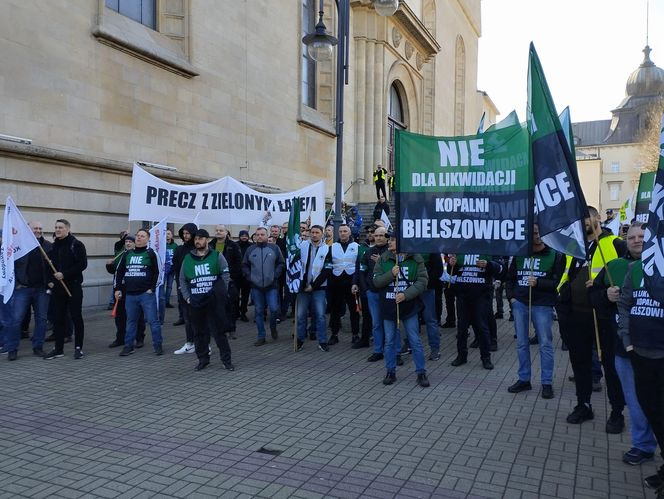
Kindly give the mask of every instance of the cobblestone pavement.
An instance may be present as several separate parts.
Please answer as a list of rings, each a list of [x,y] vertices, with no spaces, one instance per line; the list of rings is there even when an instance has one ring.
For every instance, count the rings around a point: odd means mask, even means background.
[[[155,357],[149,345],[128,358],[118,358],[119,350],[106,348],[115,333],[108,311],[86,310],[85,359],[74,361],[72,344],[66,344],[66,358],[47,361],[30,356],[29,342],[24,340],[16,363],[0,358],[1,395],[0,422],[0,497],[377,497],[531,497],[618,498],[653,497],[642,486],[642,477],[654,473],[660,459],[637,468],[622,464],[620,455],[630,447],[629,434],[608,435],[603,431],[608,411],[604,393],[593,394],[595,420],[578,426],[565,424],[565,417],[574,405],[574,386],[566,379],[571,373],[567,355],[556,346],[555,399],[540,399],[537,367],[532,391],[512,396],[505,390],[516,378],[516,358],[512,323],[499,319],[499,350],[493,357],[496,369],[488,372],[481,367],[478,351],[471,351],[469,364],[454,369],[448,364],[455,356],[453,330],[441,329],[443,358],[427,364],[432,388],[416,387],[411,358],[397,371],[398,383],[383,387],[384,365],[366,362],[367,350],[350,350],[348,333],[326,354],[309,341],[302,352],[292,353],[291,320],[280,326],[281,339],[256,349],[253,323],[239,324],[238,339],[231,341],[236,372],[224,371],[216,355],[207,370],[194,372],[195,356],[171,354],[183,342],[184,328],[171,326],[175,310],[168,310],[164,357]]]

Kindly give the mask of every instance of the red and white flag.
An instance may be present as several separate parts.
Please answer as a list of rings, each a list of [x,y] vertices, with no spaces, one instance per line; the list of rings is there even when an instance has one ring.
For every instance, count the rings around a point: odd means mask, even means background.
[[[5,206],[2,239],[2,243],[0,251],[0,293],[3,297],[4,303],[8,302],[12,295],[15,287],[15,275],[14,264],[16,260],[26,255],[35,248],[39,246],[39,243],[15,204],[11,197],[8,197]]]

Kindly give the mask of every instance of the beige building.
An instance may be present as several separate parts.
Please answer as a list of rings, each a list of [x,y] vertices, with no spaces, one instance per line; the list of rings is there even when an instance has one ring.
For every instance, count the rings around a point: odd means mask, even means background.
[[[632,196],[638,187],[640,173],[645,169],[653,169],[657,165],[645,165],[643,159],[642,136],[650,110],[664,98],[664,71],[655,65],[650,59],[651,48],[647,46],[643,49],[645,59],[627,80],[625,97],[618,107],[612,111],[613,119],[574,123],[573,128],[580,179],[588,203],[598,208],[603,216],[607,210],[618,210],[628,198]]]
[[[146,167],[150,172],[170,182],[197,183],[229,175],[263,191],[292,190],[325,178],[328,200],[334,191],[335,140],[334,131],[334,63],[315,63],[307,57],[300,38],[314,28],[319,0],[56,0],[45,2],[5,0],[0,21],[0,46],[4,67],[0,77],[0,134],[29,140],[0,139],[0,198],[10,194],[28,219],[40,219],[48,229],[59,216],[71,220],[73,232],[87,245],[90,261],[86,275],[86,304],[104,303],[109,294],[110,277],[102,267],[120,231],[126,229],[132,164],[138,161],[169,167]],[[481,33],[480,0],[405,0],[393,17],[378,17],[370,0],[351,0],[350,79],[345,89],[344,184],[348,201],[374,200],[371,173],[376,164],[390,165],[394,130],[404,128],[425,134],[450,135],[474,132],[484,109],[495,120],[496,110],[488,96],[476,89],[478,40]],[[325,20],[329,30],[336,25],[335,2],[327,0]]]

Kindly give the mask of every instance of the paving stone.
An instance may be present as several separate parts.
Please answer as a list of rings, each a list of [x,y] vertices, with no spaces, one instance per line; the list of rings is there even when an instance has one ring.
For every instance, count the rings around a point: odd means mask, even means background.
[[[252,346],[255,330],[253,322],[238,324],[238,339],[231,342],[237,370],[229,374],[214,360],[209,369],[197,374],[195,390],[182,390],[192,382],[194,358],[170,355],[157,358],[142,351],[124,360],[106,347],[111,322],[105,310],[86,310],[86,359],[74,362],[70,355],[52,365],[26,356],[10,365],[0,363],[0,394],[6,402],[0,415],[0,497],[217,497],[487,497],[636,498],[651,496],[643,488],[642,477],[655,471],[661,459],[640,468],[625,467],[619,459],[629,444],[629,434],[607,437],[603,427],[609,410],[605,392],[592,395],[596,419],[577,426],[565,424],[565,417],[575,404],[574,386],[565,379],[572,372],[556,331],[554,400],[542,401],[537,390],[517,395],[506,393],[516,374],[516,356],[512,322],[498,320],[499,350],[493,357],[496,370],[484,371],[475,355],[467,365],[454,369],[448,365],[455,353],[455,333],[441,329],[443,361],[426,365],[433,385],[426,392],[415,387],[409,356],[396,384],[387,390],[381,384],[383,366],[366,363],[366,352],[348,349],[345,332],[340,347],[323,356],[308,342],[302,352],[292,353],[290,341],[270,342],[259,350]],[[167,353],[181,345],[182,328],[170,327],[175,310],[169,309],[163,333]],[[282,451],[278,456],[256,452],[264,446]],[[533,379],[539,379],[539,357],[534,354]],[[65,384],[44,383],[44,379],[67,379]],[[127,390],[127,379],[151,381],[134,384]]]

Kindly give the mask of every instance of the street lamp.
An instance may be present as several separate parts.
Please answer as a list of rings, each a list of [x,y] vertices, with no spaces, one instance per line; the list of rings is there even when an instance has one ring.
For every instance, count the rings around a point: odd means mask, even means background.
[[[350,0],[336,0],[338,15],[337,31],[338,39],[329,34],[323,21],[324,11],[324,1],[320,0],[319,9],[319,20],[315,27],[314,33],[308,34],[302,38],[302,42],[306,45],[309,56],[316,61],[328,61],[332,56],[333,46],[338,44],[336,95],[336,164],[334,216],[335,235],[338,235],[338,229],[342,222],[341,209],[341,202],[343,190],[342,175],[343,143],[343,130],[344,86],[348,84],[349,56],[349,34]],[[382,16],[389,16],[395,13],[399,6],[399,0],[371,0],[377,13]]]

